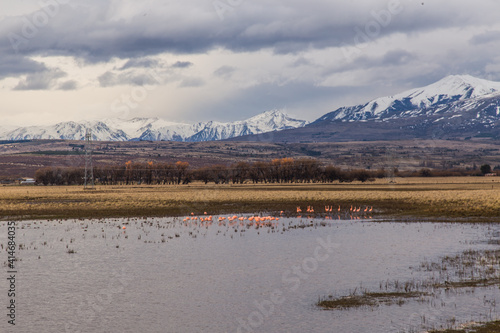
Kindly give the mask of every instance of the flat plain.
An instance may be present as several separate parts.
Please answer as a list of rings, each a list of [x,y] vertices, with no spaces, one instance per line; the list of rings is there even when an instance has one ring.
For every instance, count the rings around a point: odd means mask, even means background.
[[[500,177],[432,177],[430,178],[389,178],[363,183],[359,182],[324,184],[261,184],[223,185],[203,184],[151,186],[140,185],[104,186],[97,186],[95,190],[84,190],[82,186],[16,186],[8,185],[0,187],[0,219],[104,218],[113,217],[172,216],[203,215],[206,211],[209,215],[259,212],[278,215],[281,211],[288,216],[297,215],[296,208],[301,207],[304,212],[307,206],[314,206],[314,213],[304,215],[319,216],[325,213],[325,206],[333,206],[336,214],[344,218],[370,216],[374,218],[397,220],[418,220],[480,222],[491,222],[498,221],[500,217]],[[350,207],[361,208],[360,212],[353,214]],[[367,207],[373,207],[372,211],[364,212]]]

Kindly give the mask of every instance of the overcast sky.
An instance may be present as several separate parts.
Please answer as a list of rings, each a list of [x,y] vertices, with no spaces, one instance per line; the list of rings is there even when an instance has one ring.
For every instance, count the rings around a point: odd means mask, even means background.
[[[56,123],[61,121],[106,118],[160,117],[166,120],[191,123],[209,120],[230,121],[244,119],[271,109],[281,109],[298,118],[312,120],[341,106],[359,104],[374,98],[429,84],[451,74],[467,74],[500,82],[500,1],[496,0],[306,0],[143,0],[72,0],[14,1],[0,0],[0,125],[24,125]]]

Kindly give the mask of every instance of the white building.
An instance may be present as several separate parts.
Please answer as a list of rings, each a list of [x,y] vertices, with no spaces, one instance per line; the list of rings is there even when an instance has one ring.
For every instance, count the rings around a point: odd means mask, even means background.
[[[23,178],[23,180],[19,183],[22,185],[34,185],[36,183],[35,179],[31,178]]]

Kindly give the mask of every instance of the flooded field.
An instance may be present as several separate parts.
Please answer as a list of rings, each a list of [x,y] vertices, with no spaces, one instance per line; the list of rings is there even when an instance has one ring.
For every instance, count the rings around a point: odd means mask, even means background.
[[[500,318],[496,302],[500,302],[498,253],[500,241],[500,224],[410,223],[380,223],[362,218],[354,220],[317,218],[234,216],[219,217],[153,218],[17,222],[17,315],[15,332],[356,332],[422,332],[427,329],[450,327],[473,321],[484,321]],[[359,306],[327,309],[317,305],[320,300],[336,300],[369,295],[381,296]],[[7,271],[7,225],[2,223],[0,230],[5,275]],[[412,297],[389,297],[387,293],[413,293]],[[10,331],[10,327],[4,319],[0,324],[0,332]],[[1,292],[8,289],[6,279],[0,279]]]

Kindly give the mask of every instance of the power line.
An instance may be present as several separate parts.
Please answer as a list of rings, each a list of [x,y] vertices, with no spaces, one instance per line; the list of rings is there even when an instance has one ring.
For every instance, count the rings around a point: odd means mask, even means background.
[[[92,130],[87,127],[85,137],[85,169],[84,190],[94,190],[95,188],[94,182],[93,165],[93,161],[92,154],[93,150],[92,143]]]

